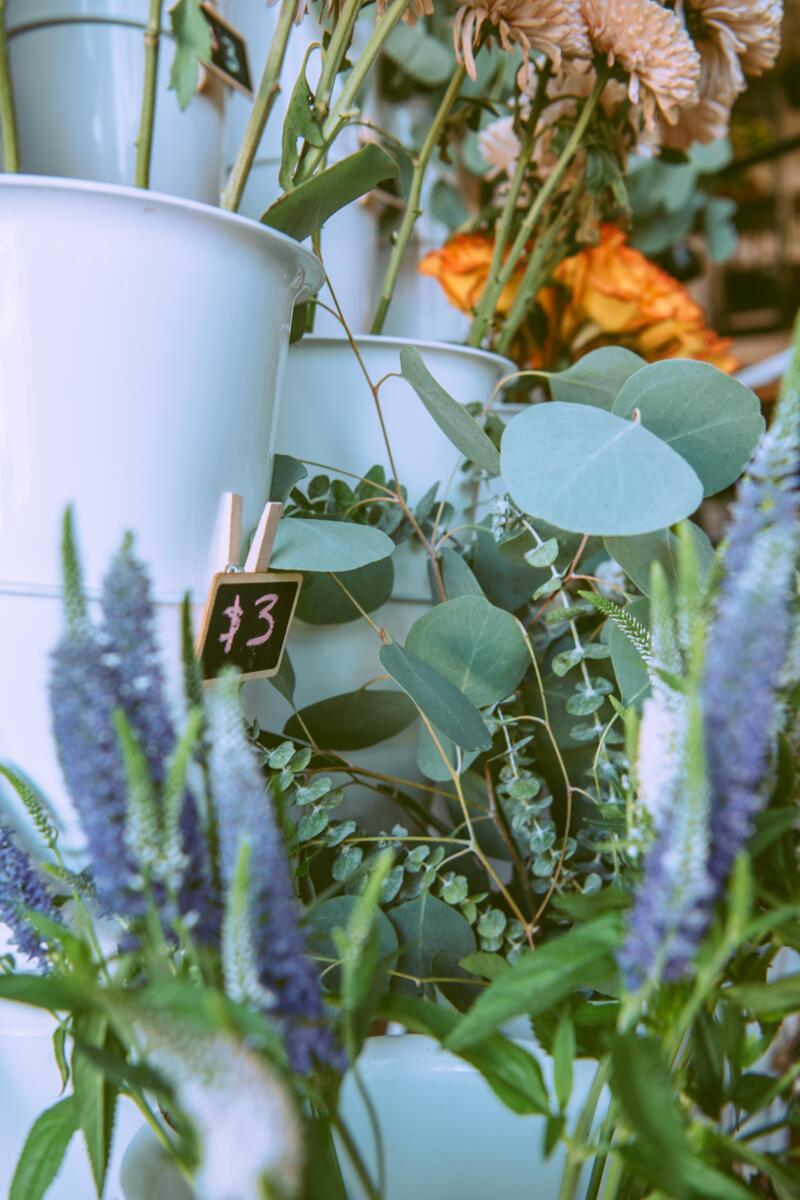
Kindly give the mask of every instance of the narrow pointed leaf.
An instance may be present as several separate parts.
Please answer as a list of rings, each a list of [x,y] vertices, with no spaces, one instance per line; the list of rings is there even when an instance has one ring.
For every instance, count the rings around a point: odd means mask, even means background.
[[[446,392],[430,373],[417,349],[406,347],[400,352],[401,374],[414,390],[438,426],[458,450],[468,459],[494,476],[500,475],[500,456],[494,444],[479,424],[464,406]]]
[[[491,745],[491,737],[478,709],[447,679],[437,670],[426,662],[395,643],[382,646],[379,657],[386,671],[412,700],[435,728],[439,729],[457,745],[466,750],[487,750]]]

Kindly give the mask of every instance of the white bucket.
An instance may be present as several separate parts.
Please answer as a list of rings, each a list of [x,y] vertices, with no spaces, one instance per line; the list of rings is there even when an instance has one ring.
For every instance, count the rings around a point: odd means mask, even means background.
[[[234,490],[244,497],[244,528],[253,528],[267,495],[276,403],[294,300],[308,298],[322,281],[318,261],[292,240],[245,219],[187,201],[103,185],[18,176],[0,178],[0,641],[4,718],[0,726],[0,760],[10,759],[35,778],[58,803],[60,794],[43,689],[48,653],[58,626],[58,532],[65,505],[74,502],[88,588],[95,592],[127,528],[136,533],[138,553],[151,568],[167,628],[177,629],[177,605],[188,588],[199,602],[207,589],[209,556],[221,493]]]
[[[95,180],[103,183],[133,185],[145,69],[144,36],[149,0],[6,0],[10,66],[19,135],[21,168],[26,173]],[[224,86],[207,72],[203,86],[183,113],[168,83],[175,44],[167,35],[161,41],[151,175],[153,189],[211,204],[218,203],[222,156]]]

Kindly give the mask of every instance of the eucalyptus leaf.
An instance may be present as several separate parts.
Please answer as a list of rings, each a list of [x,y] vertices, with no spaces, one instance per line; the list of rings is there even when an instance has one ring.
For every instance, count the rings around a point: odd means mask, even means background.
[[[450,905],[425,892],[422,896],[391,909],[388,915],[396,931],[400,947],[399,970],[418,979],[425,979],[437,975],[444,977],[465,975],[459,964],[461,959],[477,949],[474,933],[463,915]]]
[[[375,143],[368,143],[355,153],[338,161],[302,183],[271,205],[261,218],[263,223],[298,240],[302,241],[321,228],[332,215],[370,191],[379,184],[397,176],[398,168],[393,158],[381,147]]]
[[[385,670],[414,702],[435,728],[439,729],[457,745],[466,750],[487,750],[491,745],[491,736],[477,708],[444,676],[427,662],[395,643],[382,646],[379,657]]]
[[[306,926],[308,947],[311,953],[325,958],[338,959],[338,954],[333,939],[333,929],[346,930],[357,908],[360,897],[353,895],[344,895],[325,900],[313,907]],[[377,927],[377,960],[387,969],[394,969],[399,951],[398,938],[393,924],[380,909],[375,909],[374,919]],[[326,988],[337,991],[341,983],[341,972],[339,966],[324,971],[322,979]]]
[[[284,518],[279,522],[270,565],[276,570],[287,571],[348,572],[389,557],[394,551],[394,543],[382,532],[369,526],[348,522],[293,518]]]
[[[548,382],[553,400],[571,403],[592,405],[610,411],[622,387],[631,376],[646,365],[645,360],[633,352],[622,347],[611,346],[591,351],[565,370],[548,376]]]
[[[453,742],[438,730],[436,732],[440,747],[447,759],[447,764],[443,761],[442,756],[425,725],[420,723],[417,751],[417,765],[424,776],[435,782],[446,782],[451,780],[451,770],[460,769],[460,773],[466,772],[477,756],[478,751],[459,751]]]
[[[509,612],[515,612],[530,599],[539,584],[547,577],[544,571],[532,568],[522,560],[518,562],[506,556],[488,531],[482,529],[478,531],[474,550],[473,571],[485,595],[490,602]]]
[[[418,350],[413,347],[404,347],[400,353],[401,375],[415,391],[435,422],[457,449],[468,459],[494,476],[500,475],[500,459],[496,447],[480,425],[463,406],[450,396],[432,376]]]
[[[530,657],[525,638],[517,621],[509,613],[492,605],[483,597],[468,595],[444,602],[418,618],[408,635],[406,643],[407,649],[434,667],[478,707],[487,706],[505,699],[518,685],[530,665]]]
[[[627,536],[665,528],[691,514],[702,502],[703,488],[695,472],[679,454],[635,420],[626,421],[601,409],[585,405],[554,402],[533,406],[516,416],[505,429],[501,447],[502,475],[515,502],[529,514],[570,531],[608,536]]]
[[[463,557],[456,551],[446,546],[440,553],[439,557],[445,590],[449,599],[453,599],[459,596],[468,595],[483,596],[483,591],[475,575]]]
[[[295,613],[296,618],[309,624],[323,626],[344,624],[361,618],[361,610],[371,613],[388,601],[392,593],[394,582],[394,566],[391,556],[352,571],[337,573],[335,579],[330,573],[308,572],[304,575],[303,584]]]
[[[276,453],[272,456],[269,500],[285,504],[294,486],[308,475],[308,471],[303,463],[292,456],[280,453]]]
[[[296,678],[289,654],[285,651],[283,655],[279,669],[275,674],[269,677],[269,682],[287,701],[290,705],[294,706],[294,695],[296,684]]]
[[[310,734],[316,744],[325,750],[348,751],[366,748],[380,743],[399,734],[418,718],[417,708],[403,692],[385,689],[362,689],[321,700],[303,709],[287,721],[284,730],[285,737],[305,739]]]
[[[665,529],[653,533],[639,535],[635,537],[608,537],[604,540],[607,551],[644,595],[649,595],[651,586],[651,571],[654,561],[660,564],[668,581],[673,584],[678,581],[678,559],[679,539],[669,530]],[[705,532],[693,522],[687,522],[687,527],[694,541],[700,577],[706,577],[715,556],[714,548]]]
[[[454,55],[451,45],[427,32],[424,26],[420,24],[413,26],[403,23],[395,26],[383,47],[383,53],[409,76],[427,89],[446,83],[452,74],[454,66]]]
[[[458,1052],[496,1031],[504,1022],[522,1014],[535,1015],[556,1006],[574,991],[598,986],[615,975],[614,952],[621,942],[624,926],[618,913],[608,913],[593,921],[575,928],[524,954],[480,996],[447,1040],[446,1046]]]
[[[711,364],[687,360],[666,360],[645,366],[625,383],[612,408],[615,415],[629,420],[637,410],[644,426],[683,457],[699,476],[707,496],[723,490],[737,479],[748,462],[765,426],[757,396],[747,387]]]

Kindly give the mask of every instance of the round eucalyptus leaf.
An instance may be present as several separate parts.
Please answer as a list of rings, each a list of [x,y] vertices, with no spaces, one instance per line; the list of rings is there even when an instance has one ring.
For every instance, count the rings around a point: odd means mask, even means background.
[[[745,385],[708,363],[685,360],[666,360],[643,367],[625,383],[613,406],[613,414],[628,419],[638,410],[642,424],[684,458],[699,476],[707,496],[723,490],[736,480],[749,460],[765,426],[757,396]]]
[[[391,556],[395,547],[391,539],[378,529],[350,522],[295,518],[284,518],[279,522],[272,555],[271,568],[284,571],[316,571],[347,572]]]
[[[389,917],[395,929],[400,946],[399,970],[420,980],[435,975],[448,977],[465,974],[459,965],[460,960],[477,949],[474,933],[464,916],[449,904],[426,893],[389,911]]]
[[[554,402],[535,405],[514,418],[506,428],[501,445],[502,473],[513,499],[527,513],[569,531],[610,536],[624,536],[645,533],[664,528],[691,514],[702,501],[703,488],[695,472],[681,456],[637,421],[626,420],[593,406]]]
[[[309,624],[326,626],[344,624],[360,618],[359,609],[343,589],[350,593],[361,609],[370,613],[388,601],[391,596],[394,582],[394,566],[391,558],[385,558],[353,571],[343,572],[336,574],[343,587],[328,573],[309,572],[305,574],[295,614],[297,618]]]
[[[516,688],[530,664],[530,658],[524,637],[516,620],[507,612],[490,604],[484,597],[465,595],[435,606],[416,621],[407,638],[406,648],[434,667],[461,691],[476,706],[481,707],[501,701]]]
[[[403,692],[386,689],[363,689],[321,700],[303,709],[288,720],[283,731],[286,737],[304,739],[310,734],[316,744],[323,750],[346,751],[368,748],[395,736],[411,725],[418,715],[415,706]]]
[[[338,960],[339,956],[332,937],[334,928],[346,929],[360,898],[353,895],[343,895],[323,901],[312,909],[306,927],[308,948],[311,953],[326,959]],[[398,941],[394,926],[381,910],[377,908],[375,915],[378,937],[378,959],[385,967],[394,968],[398,953]],[[340,984],[340,967],[325,969],[328,964],[322,963],[322,983],[327,989],[336,991]]]
[[[553,400],[579,404],[586,404],[610,410],[625,382],[645,365],[645,360],[633,352],[622,347],[614,346],[600,348],[590,352],[562,372],[549,376],[548,381]]]

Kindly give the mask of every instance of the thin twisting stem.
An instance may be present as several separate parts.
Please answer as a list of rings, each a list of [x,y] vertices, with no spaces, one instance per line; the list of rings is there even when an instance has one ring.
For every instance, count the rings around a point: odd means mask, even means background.
[[[145,55],[145,72],[139,133],[136,143],[135,186],[146,189],[150,187],[150,178],[156,106],[163,0],[150,0],[148,22],[144,35]]]

